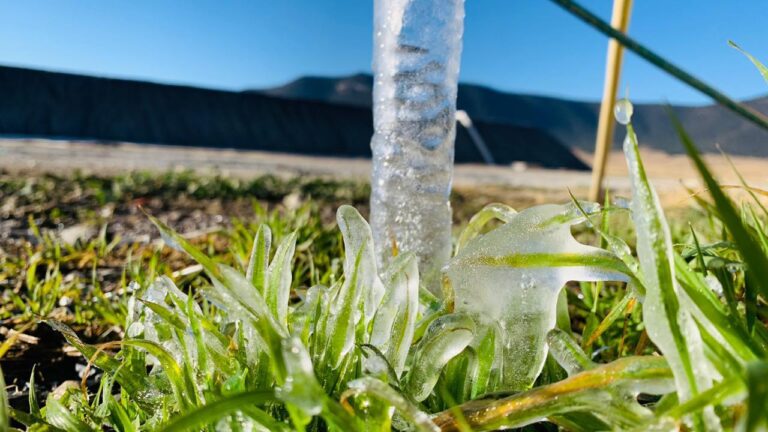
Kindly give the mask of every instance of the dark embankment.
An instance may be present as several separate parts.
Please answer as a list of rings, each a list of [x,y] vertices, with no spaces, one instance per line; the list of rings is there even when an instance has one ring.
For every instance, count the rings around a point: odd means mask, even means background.
[[[342,157],[369,157],[372,121],[369,107],[275,96],[252,92],[231,92],[126,80],[100,78],[9,67],[0,67],[0,134],[97,140],[108,142],[123,141],[128,142],[257,150]],[[554,137],[536,128],[510,125],[492,121],[475,121],[476,126],[497,162],[501,164],[524,161],[532,165],[553,168],[586,169],[585,165]],[[480,154],[464,129],[459,125],[456,146],[456,161],[460,163],[483,162]]]
[[[457,107],[464,110],[475,120],[536,129],[545,131],[569,147],[593,151],[599,107],[597,103],[567,100],[556,98],[503,92],[483,86],[470,84],[459,84]],[[715,144],[719,143],[729,154],[768,157],[768,133],[716,104],[697,107],[674,106],[674,110],[699,147],[706,152],[717,152]],[[289,98],[317,100],[359,106],[371,106],[372,77],[364,73],[340,78],[316,77],[304,77],[279,87],[259,92]],[[642,144],[669,153],[684,153],[683,149],[671,124],[666,106],[658,104],[635,104],[633,120]],[[768,115],[768,96],[744,102],[750,106]],[[614,139],[615,148],[620,148],[623,132],[618,127]]]

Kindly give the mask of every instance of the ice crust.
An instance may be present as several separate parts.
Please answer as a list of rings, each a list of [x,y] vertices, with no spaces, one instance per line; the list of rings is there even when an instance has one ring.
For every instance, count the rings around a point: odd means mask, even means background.
[[[511,217],[508,223],[469,242],[451,261],[446,271],[455,295],[455,311],[467,313],[482,325],[475,343],[486,333],[485,329],[496,332],[496,354],[491,372],[491,390],[522,390],[531,386],[543,367],[547,351],[546,335],[555,325],[558,293],[568,281],[582,281],[627,280],[626,274],[616,268],[599,264],[601,260],[616,264],[621,261],[610,252],[579,243],[571,233],[571,226],[586,221],[575,204],[560,205],[542,205],[525,210]],[[600,207],[595,204],[584,203],[585,212],[594,212]]]

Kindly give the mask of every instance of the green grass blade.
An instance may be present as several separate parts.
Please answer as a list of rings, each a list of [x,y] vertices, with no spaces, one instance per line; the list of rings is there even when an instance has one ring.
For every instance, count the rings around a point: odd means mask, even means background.
[[[72,329],[64,324],[54,320],[43,321],[55,330],[62,334],[69,344],[79,351],[85,358],[93,363],[97,367],[109,373],[114,373],[116,379],[124,389],[132,393],[150,387],[150,385],[145,377],[132,372],[125,368],[121,367],[121,363],[96,347],[82,342]]]
[[[629,291],[625,294],[620,301],[613,306],[609,312],[589,336],[589,338],[584,345],[589,346],[595,343],[600,336],[618,319],[626,312],[628,307],[635,302],[637,298],[634,292]]]
[[[37,395],[35,375],[37,365],[34,365],[28,383],[29,393],[28,397],[29,411],[32,415],[40,417],[40,409]]]
[[[356,314],[360,307],[361,296],[360,292],[362,288],[359,282],[360,262],[362,255],[362,249],[356,252],[357,258],[349,276],[345,271],[345,279],[339,290],[333,298],[330,308],[326,330],[326,337],[328,342],[322,361],[335,369],[341,365],[345,357],[354,346],[355,340]]]
[[[765,356],[765,349],[759,344],[754,341],[750,335],[746,333],[745,328],[735,321],[733,317],[729,316],[719,299],[713,294],[700,274],[693,271],[682,258],[678,256],[675,261],[677,277],[683,289],[695,308],[694,315],[699,320],[704,322],[708,327],[717,331],[734,352],[745,362],[751,361],[761,357]]]
[[[62,432],[63,430],[48,423],[40,416],[34,415],[12,408],[9,411],[12,419],[28,427],[28,431],[41,432]],[[33,425],[35,429],[32,429]]]
[[[275,401],[275,397],[271,391],[263,391],[259,390],[246,392],[224,397],[176,417],[168,424],[161,428],[158,432],[186,432],[203,430],[203,426],[214,423],[220,419],[243,409],[243,407],[249,406],[262,405],[266,403]]]
[[[762,361],[751,363],[747,366],[747,374],[746,378],[748,394],[747,405],[746,432],[753,432],[768,427],[768,363]]]
[[[615,28],[609,23],[596,16],[572,0],[551,0],[597,30],[616,40],[625,47],[664,71],[708,96],[736,114],[762,128],[768,130],[768,117],[749,107],[734,100],[663,58],[649,49]]]
[[[768,83],[768,69],[765,65],[750,54],[744,50],[734,42],[729,40],[728,42],[730,46],[734,48],[743,54],[753,63],[760,73],[766,82]]]
[[[743,223],[731,200],[727,197],[707,166],[704,162],[698,150],[677,118],[672,114],[672,122],[685,149],[703,180],[712,197],[721,220],[730,234],[748,268],[747,271],[753,275],[752,281],[764,298],[768,299],[768,258],[757,240],[752,236],[747,228]]]
[[[571,432],[583,432],[606,431],[611,430],[610,426],[591,413],[581,412],[573,412],[560,415],[555,415],[548,417],[548,420],[560,427],[563,430]]]
[[[137,430],[130,418],[127,412],[119,402],[110,394],[107,398],[107,405],[109,412],[109,417],[112,424],[121,432],[137,432]]]
[[[45,411],[46,415],[46,419],[50,424],[67,432],[94,432],[95,430],[86,423],[81,420],[64,405],[58,400],[50,396],[47,398]]]
[[[363,377],[348,383],[351,394],[369,394],[386,402],[393,407],[412,423],[419,432],[438,432],[441,430],[430,420],[429,416],[407,400],[399,393],[387,384],[374,378],[368,377]]]
[[[189,255],[206,270],[211,277],[218,278],[219,276],[218,268],[212,259],[207,255],[195,247],[187,240],[158,219],[148,214],[146,215],[150,220],[159,230],[166,243],[170,246],[184,251]]]
[[[4,432],[9,430],[10,426],[10,407],[7,394],[5,382],[1,367],[0,369],[0,431]]]
[[[160,345],[154,342],[148,340],[132,339],[127,339],[123,341],[123,345],[142,349],[157,358],[163,369],[167,377],[177,403],[184,409],[188,409],[193,406],[191,393],[196,390],[190,389],[181,367],[169,352]]]
[[[357,282],[363,304],[365,326],[372,320],[376,310],[383,298],[385,291],[382,281],[379,279],[372,233],[370,226],[367,222],[354,207],[343,205],[337,211],[337,222],[343,238],[345,252],[344,273],[347,278],[353,273],[354,268],[357,272]]]
[[[704,362],[698,330],[687,311],[681,309],[675,273],[671,235],[658,198],[649,181],[639,153],[637,138],[632,125],[628,123],[624,149],[632,186],[632,216],[637,234],[637,251],[646,291],[643,307],[644,322],[651,340],[657,345],[669,362],[675,377],[678,393],[681,400],[687,400],[711,385],[711,379],[706,375],[694,373],[693,361]],[[698,430],[706,428],[704,417],[694,416],[694,427]],[[714,414],[710,413],[706,422],[711,425]]]
[[[744,190],[746,190],[755,203],[759,206],[762,211],[764,215],[768,217],[768,210],[762,202],[758,198],[755,193],[755,189],[751,187],[741,173],[737,168],[735,164],[732,160],[729,155],[722,150],[718,144],[717,147],[721,154],[725,159],[731,168],[733,172],[737,177]]]
[[[665,418],[679,419],[693,412],[700,411],[714,403],[718,403],[723,401],[730,397],[743,391],[744,383],[739,379],[732,378],[726,379],[684,403],[675,406],[670,409],[659,412],[659,418]]]

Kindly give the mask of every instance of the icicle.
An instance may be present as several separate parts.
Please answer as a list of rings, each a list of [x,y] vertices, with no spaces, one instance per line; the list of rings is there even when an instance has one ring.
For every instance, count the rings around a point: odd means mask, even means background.
[[[451,256],[451,211],[449,201],[454,151],[455,125],[455,108],[463,26],[464,0],[375,0],[374,75],[374,134],[371,145],[373,154],[371,217],[379,267],[384,268],[397,249],[415,253],[420,261],[420,272],[432,291],[439,294],[438,272]]]

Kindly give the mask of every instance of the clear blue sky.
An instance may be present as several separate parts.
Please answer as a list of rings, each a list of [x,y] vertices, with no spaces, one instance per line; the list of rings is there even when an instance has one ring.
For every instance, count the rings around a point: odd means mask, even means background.
[[[0,64],[229,89],[261,88],[278,85],[302,75],[343,75],[371,69],[372,0],[66,0],[0,0]],[[461,81],[479,83],[506,90],[595,100],[601,95],[606,39],[553,4],[544,0],[466,0],[465,42],[461,70]],[[768,0],[635,0],[630,34],[692,73],[739,99],[768,93],[768,88],[748,62],[726,44],[729,38],[768,62]],[[708,100],[629,53],[622,82],[635,101],[707,102]],[[611,0],[582,0],[583,4],[606,19],[610,18]]]

